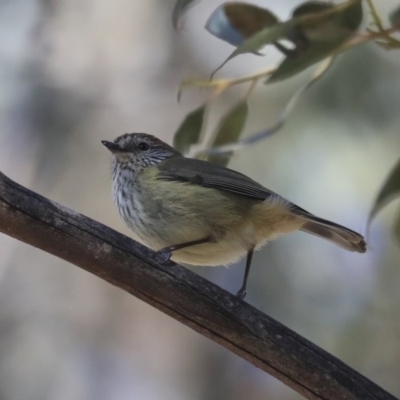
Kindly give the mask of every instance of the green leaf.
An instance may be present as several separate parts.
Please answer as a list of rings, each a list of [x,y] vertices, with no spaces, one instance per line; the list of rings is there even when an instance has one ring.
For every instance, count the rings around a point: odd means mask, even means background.
[[[206,106],[204,105],[189,113],[181,124],[174,136],[173,147],[184,154],[188,152],[191,145],[198,143],[203,128]]]
[[[273,13],[266,9],[245,3],[227,3],[217,8],[210,17],[207,22],[205,28],[213,35],[237,47],[233,53],[211,74],[211,78],[230,60],[240,54],[249,53],[257,54],[259,49],[263,48],[266,44],[263,36],[259,37],[258,34],[265,31],[279,23],[278,19]]]
[[[296,24],[289,36],[293,42],[298,47],[286,56],[286,57],[267,81],[269,83],[275,82],[289,78],[305,69],[329,56],[347,40],[352,37],[360,25],[362,18],[362,5],[361,0],[351,0],[336,6],[311,2],[302,5],[294,11],[294,15],[298,15]],[[317,13],[313,10],[319,10]]]
[[[319,40],[325,41],[328,40],[336,40],[350,37],[358,28],[362,20],[362,0],[349,0],[340,4],[326,8],[324,11],[310,13],[302,16],[299,21],[299,26],[302,31],[310,41]]]
[[[224,145],[228,143],[233,143],[238,140],[246,122],[248,114],[248,106],[247,102],[239,102],[232,110],[227,113],[220,123],[216,131],[214,140],[211,147],[215,147]],[[215,164],[223,166],[227,165],[231,156],[231,152],[222,156],[211,155],[208,157],[208,161]]]
[[[334,5],[329,3],[326,3],[318,1],[309,1],[300,5],[293,11],[292,16],[293,17],[298,17],[307,14],[318,12],[325,11],[334,7]]]
[[[278,23],[272,27],[268,27],[264,29],[252,36],[235,49],[223,63],[212,73],[211,78],[228,62],[232,59],[241,54],[250,53],[257,53],[261,49],[267,45],[276,42],[277,40],[285,38],[285,37],[296,24],[296,21],[292,19],[284,23]]]
[[[326,43],[319,43],[321,44],[316,44],[309,48],[306,54],[298,57],[293,57],[287,56],[284,60],[278,67],[276,71],[267,79],[266,83],[272,83],[286,79],[287,79],[301,72],[312,65],[328,57],[333,51],[337,46],[335,45],[330,45]]]
[[[245,40],[250,37],[262,29],[268,27],[272,26],[279,22],[278,18],[269,10],[253,5],[246,3],[233,2],[224,4],[225,13],[230,23],[242,36]]]
[[[390,173],[379,193],[376,200],[374,205],[370,213],[369,220],[369,224],[380,210],[389,203],[400,196],[400,159],[397,164]]]
[[[177,28],[179,20],[182,16],[193,4],[197,0],[177,0],[172,13],[172,20],[174,28]]]
[[[398,6],[394,11],[390,13],[389,18],[389,20],[392,26],[395,27],[400,27],[400,6]]]
[[[246,39],[252,36],[259,31],[267,27],[274,25],[278,22],[278,18],[268,10],[248,3],[232,2],[234,3],[226,3],[216,9],[207,21],[205,28],[213,35],[235,46],[239,46]]]
[[[332,54],[342,43],[350,38],[358,28],[362,19],[362,0],[349,0],[338,5],[334,5],[315,1],[305,3],[295,9],[293,13],[293,19],[264,28],[240,44],[220,66],[213,72],[212,76],[229,61],[240,54],[249,53],[255,53],[265,46],[284,39],[290,40],[295,46],[294,50],[281,48],[286,53],[286,57],[277,70],[267,82],[274,82],[288,78],[302,71],[308,67]]]
[[[290,99],[289,101],[274,124],[261,131],[246,137],[246,138],[207,149],[198,151],[195,156],[199,158],[204,158],[204,156],[223,156],[228,154],[229,158],[233,152],[239,151],[248,146],[253,145],[273,135],[281,129],[289,118],[289,117],[302,95],[307,90],[327,72],[333,63],[335,57],[327,57],[316,69],[313,73],[312,78],[304,85],[297,90]]]

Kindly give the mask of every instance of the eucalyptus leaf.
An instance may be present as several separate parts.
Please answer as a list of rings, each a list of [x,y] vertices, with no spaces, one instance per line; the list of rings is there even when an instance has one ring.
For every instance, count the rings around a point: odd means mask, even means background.
[[[353,35],[361,24],[363,14],[362,9],[362,0],[349,0],[335,6],[330,7],[324,11],[316,12],[300,16],[298,22],[298,28],[311,44],[321,42],[335,43],[339,45]]]
[[[329,3],[318,1],[309,1],[304,3],[303,3],[296,8],[295,9],[292,13],[292,17],[296,17],[301,16],[307,14],[318,12],[325,11],[334,7],[334,5]]]
[[[372,220],[382,208],[395,199],[400,197],[400,159],[390,173],[379,193],[376,199],[373,207],[370,213],[369,218],[369,224]]]
[[[358,28],[362,20],[362,0],[349,0],[336,5],[312,1],[303,4],[294,10],[292,19],[269,26],[259,31],[241,43],[217,69],[213,72],[212,76],[230,60],[241,54],[248,53],[256,53],[265,46],[286,39],[292,41],[295,46],[295,50],[287,50],[286,58],[267,82],[273,82],[288,78],[300,72],[308,67],[332,54],[342,43],[350,38]]]
[[[312,78],[304,85],[297,90],[291,98],[274,124],[259,132],[253,134],[243,139],[216,146],[208,149],[198,151],[195,156],[199,158],[204,158],[204,156],[222,156],[227,154],[231,155],[231,153],[241,150],[246,147],[260,142],[273,135],[281,129],[287,121],[289,117],[302,95],[306,91],[326,73],[332,65],[335,58],[332,56],[326,58],[313,73]]]
[[[272,26],[279,22],[277,17],[273,13],[268,10],[251,4],[238,2],[226,3],[216,9],[209,18],[205,26],[206,30],[215,36],[235,46],[239,46],[245,40],[266,27]]]
[[[236,142],[239,138],[243,130],[248,114],[248,106],[247,102],[239,102],[232,110],[227,113],[220,123],[216,131],[214,139],[211,147],[215,147],[222,146],[226,144]],[[232,154],[230,153],[226,153],[220,156],[212,155],[208,156],[208,161],[215,164],[223,166],[227,165]]]
[[[352,0],[335,6],[322,5],[316,2],[311,2],[304,4],[294,11],[294,15],[301,15],[297,17],[297,24],[290,34],[290,38],[297,46],[295,50],[285,58],[274,73],[270,77],[266,82],[270,83],[286,79],[302,71],[329,56],[347,40],[352,37],[362,21],[362,5],[361,0]],[[321,11],[314,13],[313,9]]]
[[[324,44],[316,44],[311,47],[305,54],[300,57],[286,57],[276,70],[270,77],[266,82],[268,83],[272,83],[286,79],[287,79],[301,72],[312,65],[326,58],[330,55],[337,46],[332,44],[330,45],[326,43]]]
[[[283,39],[296,25],[297,21],[292,19],[284,23],[277,23],[272,27],[268,27],[264,29],[252,36],[235,49],[223,63],[212,73],[211,77],[213,77],[217,71],[218,71],[228,62],[232,59],[241,54],[250,53],[257,53],[261,49],[267,45],[275,42],[280,39]]]
[[[178,23],[183,14],[198,0],[177,0],[172,13],[172,19],[173,25],[176,29],[178,27]]]
[[[174,136],[173,144],[174,148],[181,152],[185,155],[189,150],[191,145],[198,143],[202,130],[204,123],[206,106],[204,105],[189,113],[181,124]]]

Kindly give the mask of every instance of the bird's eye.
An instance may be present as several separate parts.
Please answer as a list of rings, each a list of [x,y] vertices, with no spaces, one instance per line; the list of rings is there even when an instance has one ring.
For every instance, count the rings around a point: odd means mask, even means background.
[[[148,150],[149,149],[149,145],[147,143],[143,142],[140,142],[138,146],[139,150],[144,151]]]

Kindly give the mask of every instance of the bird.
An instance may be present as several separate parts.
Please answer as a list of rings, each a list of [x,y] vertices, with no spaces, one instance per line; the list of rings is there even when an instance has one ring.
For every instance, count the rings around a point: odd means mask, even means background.
[[[243,299],[247,292],[247,284],[253,253],[278,236],[299,230],[327,240],[351,252],[366,253],[367,245],[363,236],[350,229],[312,214],[239,172],[198,159],[188,158],[172,147],[154,136],[144,133],[126,133],[111,141],[102,140],[102,144],[112,153],[112,196],[118,212],[132,232],[135,239],[159,254],[163,259],[186,265],[208,266],[229,265],[246,256],[246,264],[242,285],[236,296]]]

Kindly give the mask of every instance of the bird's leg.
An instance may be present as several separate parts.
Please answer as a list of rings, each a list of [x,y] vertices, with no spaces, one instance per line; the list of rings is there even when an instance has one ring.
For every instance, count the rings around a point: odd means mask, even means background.
[[[162,262],[166,262],[167,261],[171,258],[172,254],[172,252],[178,250],[204,243],[211,242],[212,242],[212,238],[208,237],[206,238],[205,238],[176,245],[169,246],[161,249],[157,251],[157,252],[161,258]]]
[[[243,300],[247,292],[246,290],[247,282],[250,270],[251,263],[254,250],[254,246],[248,251],[247,255],[245,271],[244,277],[243,281],[242,286],[239,291],[238,291],[236,296]]]

